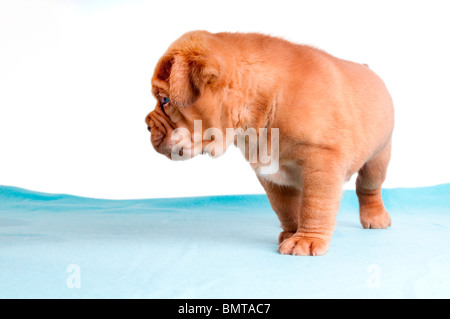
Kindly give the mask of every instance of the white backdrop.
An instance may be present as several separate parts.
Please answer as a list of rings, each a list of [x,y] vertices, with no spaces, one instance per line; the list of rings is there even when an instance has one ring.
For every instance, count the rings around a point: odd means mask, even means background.
[[[147,113],[154,108],[155,102],[150,92],[150,79],[156,62],[171,42],[187,31],[200,29],[216,32],[224,31],[261,32],[283,37],[299,43],[311,44],[341,58],[369,64],[385,81],[393,97],[396,110],[396,124],[392,159],[385,187],[415,187],[450,182],[449,122],[450,118],[450,25],[448,1],[255,1],[229,0],[225,2],[204,1],[24,1],[0,1],[0,184],[17,186],[41,191],[109,198],[141,198],[250,193],[264,193],[251,169],[236,149],[232,148],[221,158],[214,160],[206,156],[183,162],[171,162],[152,149],[144,120]],[[345,188],[354,188],[352,180]]]

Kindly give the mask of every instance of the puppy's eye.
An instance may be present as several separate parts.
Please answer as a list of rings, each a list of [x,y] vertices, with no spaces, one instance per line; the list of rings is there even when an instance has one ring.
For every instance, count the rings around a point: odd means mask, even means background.
[[[170,98],[164,97],[161,99],[161,103],[164,107],[167,103],[169,103],[170,100],[168,99]]]

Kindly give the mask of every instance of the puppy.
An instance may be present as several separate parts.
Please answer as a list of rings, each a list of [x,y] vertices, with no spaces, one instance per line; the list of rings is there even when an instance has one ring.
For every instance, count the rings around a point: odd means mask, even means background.
[[[360,221],[364,228],[386,228],[391,225],[391,219],[384,206],[381,195],[381,188],[390,158],[394,116],[392,100],[382,80],[365,65],[339,59],[312,47],[295,44],[282,39],[254,33],[211,33],[204,31],[193,31],[185,34],[173,43],[158,62],[152,80],[152,92],[157,101],[156,107],[146,118],[153,146],[158,152],[172,159],[189,158],[204,152],[210,146],[207,152],[217,157],[234,141],[252,128],[257,138],[267,141],[265,147],[271,149],[270,166],[277,169],[262,171],[269,167],[259,154],[250,163],[267,194],[269,200],[281,223],[282,231],[279,236],[279,253],[295,255],[322,255],[327,252],[334,228],[344,183],[357,171],[356,191],[359,202]],[[240,129],[233,137],[226,136],[227,129]],[[209,128],[216,128],[215,138],[206,132]],[[249,146],[242,148],[245,156],[249,161]],[[262,139],[260,129],[265,129],[269,132]],[[279,139],[272,139],[275,131]],[[175,133],[185,131],[184,136]],[[196,124],[201,119],[201,127]],[[250,139],[248,134],[243,140]]]

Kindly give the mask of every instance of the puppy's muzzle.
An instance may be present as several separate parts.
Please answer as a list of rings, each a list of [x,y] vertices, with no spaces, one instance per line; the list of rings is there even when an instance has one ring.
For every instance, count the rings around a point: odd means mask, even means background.
[[[152,145],[156,151],[170,158],[170,155],[173,142],[171,140],[171,135],[173,131],[173,125],[168,117],[157,108],[148,114],[145,121],[146,122],[148,131],[151,133],[151,141]]]

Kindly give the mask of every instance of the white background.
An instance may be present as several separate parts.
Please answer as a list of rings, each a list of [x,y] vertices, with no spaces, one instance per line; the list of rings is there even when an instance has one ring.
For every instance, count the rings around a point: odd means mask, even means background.
[[[152,150],[144,118],[156,104],[150,92],[150,79],[157,61],[169,44],[189,30],[261,32],[283,37],[296,42],[314,45],[342,58],[368,64],[384,79],[393,97],[396,110],[396,123],[392,159],[385,187],[414,187],[450,182],[449,122],[450,118],[450,25],[448,1],[227,1],[0,1],[0,184],[17,186],[40,191],[109,198],[142,198],[250,193],[264,193],[251,169],[236,149],[232,148],[221,158],[214,160],[206,156],[183,162],[172,162]],[[344,187],[354,188],[353,180]]]

